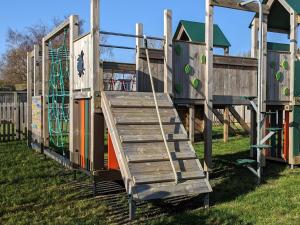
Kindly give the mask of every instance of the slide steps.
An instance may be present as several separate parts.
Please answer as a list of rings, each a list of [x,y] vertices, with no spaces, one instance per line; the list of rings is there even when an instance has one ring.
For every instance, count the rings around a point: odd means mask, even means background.
[[[171,156],[171,160],[174,166],[179,182],[175,184],[175,175],[171,165],[170,159],[165,146],[161,132],[152,93],[129,92],[102,92],[102,105],[103,111],[108,127],[124,182],[128,193],[132,195],[133,199],[140,200],[145,200],[158,199],[189,195],[194,195],[211,192],[212,190],[201,165],[189,140],[186,132],[183,126],[171,99],[167,94],[160,93],[156,94],[163,125],[165,135]]]

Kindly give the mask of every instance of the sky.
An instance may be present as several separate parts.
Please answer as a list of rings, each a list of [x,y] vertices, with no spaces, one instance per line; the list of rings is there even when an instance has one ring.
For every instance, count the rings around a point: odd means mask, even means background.
[[[204,22],[205,18],[205,0],[121,0],[101,0],[100,13],[100,30],[116,32],[135,33],[135,23],[144,23],[144,34],[152,36],[163,36],[163,13],[164,9],[171,9],[173,12],[173,33],[181,19]],[[90,5],[89,0],[10,0],[1,2],[0,17],[0,54],[4,53],[7,47],[5,43],[8,27],[20,31],[26,31],[26,27],[40,23],[51,25],[54,18],[61,19],[71,14],[75,14],[84,20],[84,31],[89,32],[89,10]],[[253,13],[220,8],[215,8],[214,23],[219,25],[227,37],[232,46],[230,51],[232,55],[238,55],[249,51],[251,47],[251,37],[249,24],[253,17]],[[132,61],[134,53],[123,50],[118,50],[113,52],[112,61]],[[135,41],[127,38],[120,38],[108,37],[108,44],[113,44],[124,45],[134,47]],[[282,42],[287,42],[287,37],[283,35],[274,35],[272,34],[267,36],[269,41]]]

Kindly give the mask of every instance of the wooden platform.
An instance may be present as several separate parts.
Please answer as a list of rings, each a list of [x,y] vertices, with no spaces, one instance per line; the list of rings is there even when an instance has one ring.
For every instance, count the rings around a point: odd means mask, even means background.
[[[188,138],[187,134],[182,124],[170,98],[167,94],[157,94],[158,101],[165,134],[175,167],[180,182],[176,184],[175,178],[161,132],[156,112],[152,93],[147,93],[135,92],[130,93],[122,92],[102,92],[102,103],[103,111],[116,153],[122,175],[128,193],[132,187],[133,199],[146,200],[157,199],[188,195],[194,195],[211,192],[211,187],[205,176],[203,169]]]

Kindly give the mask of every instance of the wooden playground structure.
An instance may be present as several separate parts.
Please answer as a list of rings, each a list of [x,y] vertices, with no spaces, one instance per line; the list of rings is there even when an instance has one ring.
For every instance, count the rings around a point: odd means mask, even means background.
[[[261,167],[266,165],[266,159],[284,162],[292,166],[300,164],[300,88],[296,85],[300,75],[300,64],[298,60],[297,29],[300,22],[300,3],[293,0],[265,0],[260,12],[258,2],[227,0],[206,0],[206,23],[199,23],[181,20],[174,35],[172,28],[172,10],[164,10],[164,37],[144,36],[143,24],[136,24],[136,34],[128,34],[102,31],[99,25],[100,13],[100,0],[91,0],[91,25],[90,32],[79,35],[79,16],[72,15],[65,21],[46,36],[41,44],[34,46],[34,50],[28,54],[28,91],[27,101],[28,129],[28,144],[60,162],[72,169],[79,169],[103,181],[122,179],[129,197],[130,217],[134,216],[136,202],[142,200],[162,199],[179,196],[203,194],[205,207],[209,206],[209,194],[212,190],[209,181],[209,173],[212,167],[212,122],[214,114],[224,122],[224,132],[227,136],[231,127],[227,124],[229,112],[233,114],[244,129],[250,132],[251,140],[251,151],[249,159],[241,159],[237,163],[248,168],[260,179]],[[258,13],[251,22],[252,43],[251,58],[230,56],[230,44],[218,25],[213,24],[214,7],[222,7]],[[99,61],[101,49],[107,47],[127,50],[136,52],[136,64],[131,64],[113,62]],[[196,155],[193,147],[196,119],[203,121],[204,153],[203,166]],[[107,35],[136,39],[136,47],[105,45],[100,43],[100,35]],[[267,41],[267,31],[289,34],[290,44],[272,43]],[[240,117],[233,106],[247,106],[251,111],[251,124],[250,128]],[[131,74],[133,78],[120,80],[121,88],[116,91],[115,82],[112,78],[115,73]],[[189,122],[185,127],[176,109],[188,110]],[[163,47],[157,49],[149,48],[149,40],[163,42]],[[224,50],[224,55],[214,55],[213,48],[220,48]],[[264,50],[259,58],[259,42]],[[105,136],[108,129],[107,141],[108,149],[105,149]],[[224,115],[218,114],[218,109],[224,109]],[[105,78],[107,73],[111,73],[110,78]]]

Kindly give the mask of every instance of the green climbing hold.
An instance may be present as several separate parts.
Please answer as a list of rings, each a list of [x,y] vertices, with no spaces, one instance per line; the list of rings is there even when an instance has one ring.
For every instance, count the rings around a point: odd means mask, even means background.
[[[283,87],[282,93],[283,91],[283,95],[288,96],[289,96],[290,92],[289,88],[285,87],[284,89]]]
[[[281,79],[283,76],[282,72],[278,71],[275,76],[275,77],[277,81],[281,80]]]
[[[276,65],[276,64],[273,60],[270,64],[271,69],[274,69]]]
[[[198,89],[200,85],[200,80],[196,78],[196,79],[193,80],[192,83],[193,88]]]
[[[187,65],[186,64],[184,68],[185,74],[190,75],[192,71],[192,67],[188,64]]]
[[[206,55],[202,55],[200,59],[201,64],[206,64]]]
[[[182,90],[183,89],[181,84],[175,84],[175,88],[174,86],[175,91],[177,94],[181,94]]]
[[[180,57],[181,53],[182,50],[180,45],[176,45],[175,48],[175,52],[178,57],[179,55]]]
[[[285,60],[281,63],[281,67],[286,70],[287,70],[289,65],[287,61]]]

